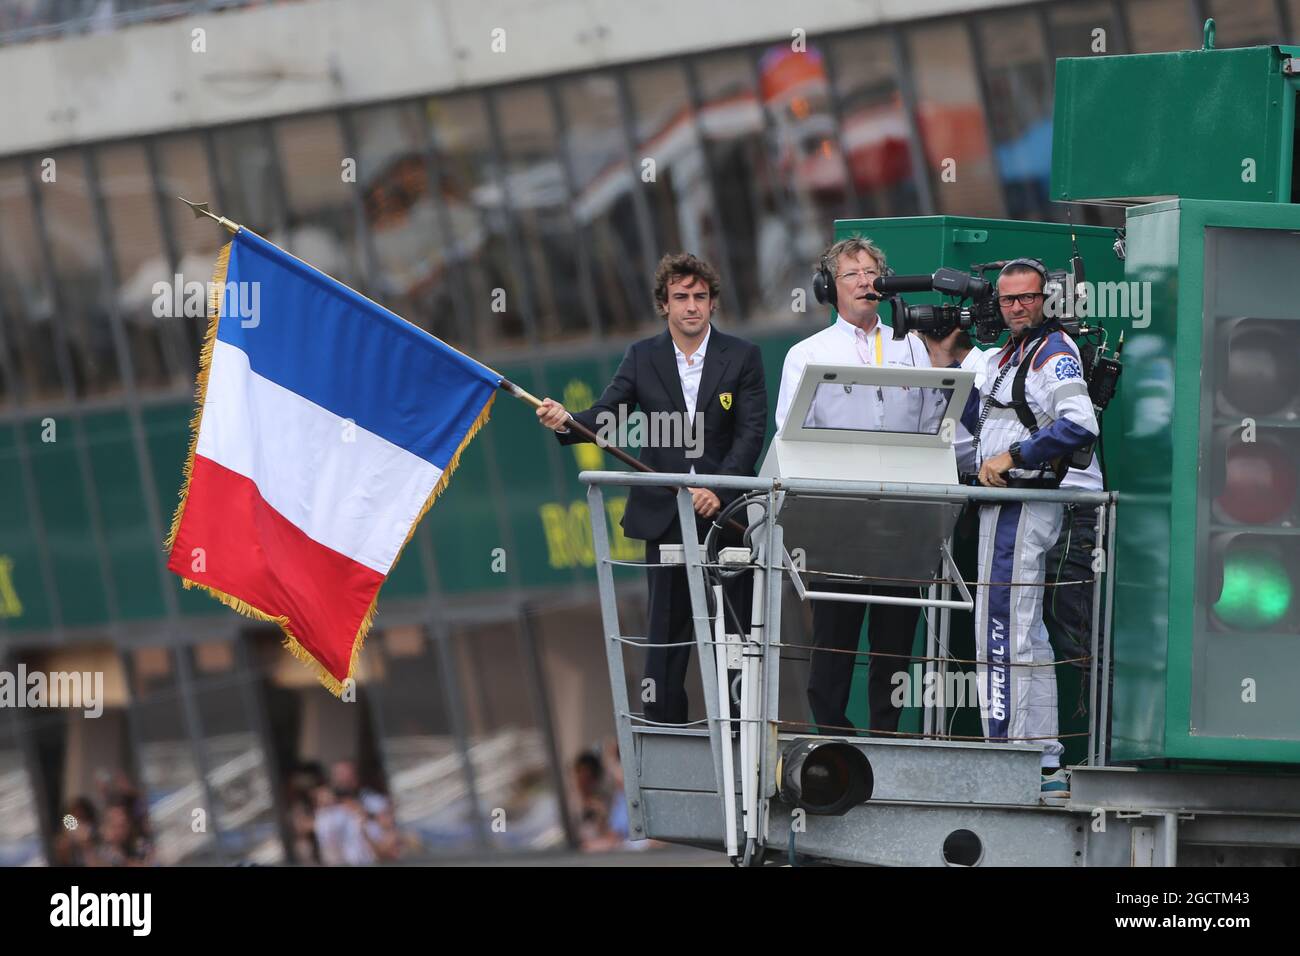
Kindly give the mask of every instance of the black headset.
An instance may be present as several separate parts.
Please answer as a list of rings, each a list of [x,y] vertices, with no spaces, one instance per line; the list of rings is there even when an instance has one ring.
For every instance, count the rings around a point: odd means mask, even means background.
[[[835,277],[830,268],[827,257],[823,255],[820,260],[820,264],[813,274],[813,290],[815,299],[820,303],[829,305],[838,309],[836,284]],[[882,272],[882,276],[892,276],[896,274],[892,267],[886,266]],[[876,293],[872,293],[877,300],[882,300],[884,297]]]
[[[1004,264],[998,275],[998,280],[1010,269],[1014,267],[1027,267],[1039,274],[1043,281],[1044,289],[1048,281],[1048,271],[1046,267],[1040,260],[1030,257],[1012,259]],[[996,279],[993,287],[996,289]]]

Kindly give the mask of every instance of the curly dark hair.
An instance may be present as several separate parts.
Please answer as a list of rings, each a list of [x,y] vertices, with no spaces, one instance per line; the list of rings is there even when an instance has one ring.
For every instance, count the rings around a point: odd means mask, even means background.
[[[671,253],[663,256],[657,266],[654,278],[654,296],[656,305],[665,312],[667,306],[668,284],[693,275],[707,286],[711,299],[717,299],[720,295],[720,278],[718,272],[710,263],[690,253]]]

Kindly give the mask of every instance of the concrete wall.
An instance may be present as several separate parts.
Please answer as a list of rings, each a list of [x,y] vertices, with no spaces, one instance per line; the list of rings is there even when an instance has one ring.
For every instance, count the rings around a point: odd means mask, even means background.
[[[789,38],[797,27],[809,35],[1025,2],[1019,0],[826,0],[805,4],[776,0],[374,0],[303,0],[123,28],[107,34],[22,44],[0,49],[0,154],[5,155],[189,127],[198,127],[469,87],[752,42]],[[494,29],[504,29],[505,51],[493,51]],[[204,52],[197,51],[194,30],[203,30]]]

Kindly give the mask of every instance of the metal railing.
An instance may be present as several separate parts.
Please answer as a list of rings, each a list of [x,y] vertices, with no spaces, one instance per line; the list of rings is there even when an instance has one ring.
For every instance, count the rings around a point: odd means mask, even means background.
[[[635,733],[655,726],[632,712],[623,660],[623,647],[634,642],[621,632],[612,568],[629,562],[612,560],[602,488],[607,485],[675,487],[691,607],[694,643],[698,652],[718,794],[735,793],[729,727],[738,725],[742,770],[757,762],[757,780],[741,773],[742,805],[747,833],[763,832],[767,799],[777,791],[778,699],[782,581],[790,573],[800,596],[818,599],[820,592],[804,589],[786,550],[777,508],[783,496],[857,498],[888,501],[923,500],[952,503],[1048,502],[1096,508],[1097,541],[1103,548],[1104,568],[1092,578],[1091,680],[1087,764],[1104,766],[1109,682],[1099,684],[1098,661],[1110,661],[1117,495],[1109,492],[1051,489],[1011,489],[923,484],[701,475],[583,471],[579,479],[587,484],[603,628],[621,760],[626,768],[625,787],[633,839],[646,836],[644,805],[636,772]],[[764,509],[763,519],[749,525],[753,551],[749,569],[754,578],[751,630],[742,653],[742,674],[756,678],[757,707],[743,705],[739,721],[726,712],[725,654],[713,650],[728,643],[724,628],[709,614],[700,544],[688,486],[751,494],[753,503]],[[951,560],[951,534],[941,548],[946,572],[957,580],[935,579],[925,599],[906,599],[938,610],[938,622],[927,616],[927,668],[939,657],[934,651],[945,642],[951,609],[972,609],[973,599],[951,600],[951,587],[966,588]],[[943,737],[942,710],[936,715],[926,709],[922,737]],[[733,834],[734,800],[723,800],[729,831]],[[886,597],[860,595],[861,603],[898,603]]]

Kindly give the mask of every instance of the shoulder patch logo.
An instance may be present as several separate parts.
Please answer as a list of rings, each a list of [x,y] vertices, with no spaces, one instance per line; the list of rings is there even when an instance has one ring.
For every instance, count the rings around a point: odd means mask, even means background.
[[[1058,361],[1055,367],[1055,373],[1058,380],[1065,380],[1082,378],[1082,372],[1079,362],[1071,356],[1065,356]]]
[[[733,403],[733,397],[731,392],[725,392],[719,394],[719,400],[721,405],[724,410],[730,410]]]

